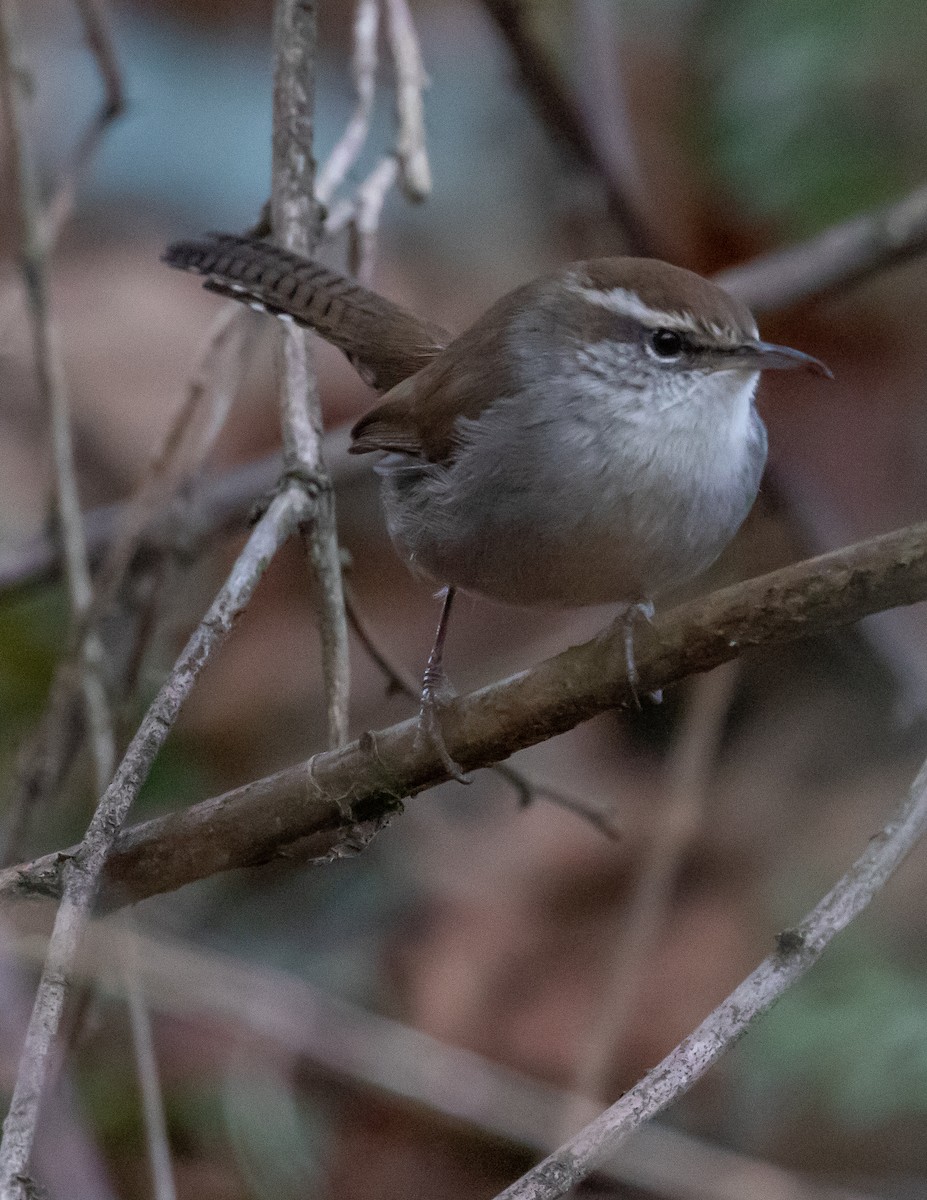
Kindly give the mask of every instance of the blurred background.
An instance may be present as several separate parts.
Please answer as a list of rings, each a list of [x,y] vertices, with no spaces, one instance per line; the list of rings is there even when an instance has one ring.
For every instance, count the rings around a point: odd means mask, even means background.
[[[927,621],[921,608],[883,615],[846,634],[756,654],[635,713],[610,713],[513,760],[538,789],[526,807],[511,783],[491,772],[419,795],[363,853],[320,868],[294,862],[221,876],[136,907],[178,1195],[188,1198],[491,1196],[576,1125],[586,1102],[609,1103],[692,1029],[851,862],[908,784],[927,743]],[[428,75],[426,115],[434,194],[420,206],[391,195],[382,216],[374,286],[414,310],[459,330],[505,290],[569,259],[646,248],[706,275],[903,195],[927,175],[927,7],[919,0],[549,0],[511,6],[478,0],[412,0]],[[75,416],[82,499],[91,510],[128,496],[176,414],[221,302],[157,261],[166,241],[184,235],[253,225],[269,192],[271,0],[120,0],[112,13],[128,108],[102,144],[54,258],[54,296]],[[798,987],[664,1119],[671,1133],[582,1189],[615,1196],[799,1196],[794,1179],[702,1154],[706,1144],[875,1196],[927,1196],[927,887],[922,854]],[[754,514],[699,592],[925,517],[927,274],[918,260],[825,300],[764,319],[763,334],[826,359],[837,381],[764,379],[760,404],[770,430],[770,471]],[[307,569],[290,546],[200,685],[147,785],[134,819],[182,807],[306,757],[324,744],[324,707]],[[70,1056],[44,1120],[35,1167],[54,1197],[151,1196],[122,972],[123,925],[101,922],[69,1016]],[[0,594],[0,749],[9,862],[79,839],[94,801],[86,753],[72,754],[52,789],[28,754],[62,644],[68,604],[62,584],[44,579]],[[0,560],[48,528],[52,479],[15,262],[15,207],[5,171],[0,369]],[[381,646],[417,676],[430,646],[438,603],[395,557],[383,532],[373,475],[365,462],[338,475],[338,514],[359,606]],[[63,0],[29,0],[22,21],[33,96],[30,127],[46,182],[54,179],[99,101],[100,87],[74,7]],[[460,690],[503,676],[598,631],[608,611],[536,615],[466,600],[455,615],[447,668]],[[172,583],[145,612],[147,652],[126,671],[119,715],[127,733],[241,546],[243,525],[159,566]],[[214,477],[278,446],[272,322],[257,319],[244,387],[207,467]],[[616,164],[641,229],[629,236],[613,185],[565,139],[522,83],[502,13],[513,7],[604,160]],[[47,913],[10,911],[0,966],[0,1087],[9,1094]],[[351,2],[320,0],[317,156],[323,161],[351,113]],[[352,721],[358,734],[414,711],[355,644]],[[373,393],[325,346],[318,355],[326,420],[333,430],[365,411]],[[384,61],[369,149],[347,182],[359,182],[393,138],[390,65]],[[614,841],[542,789],[608,813],[621,833]],[[37,801],[20,821],[23,789]],[[343,268],[343,243],[324,252]]]

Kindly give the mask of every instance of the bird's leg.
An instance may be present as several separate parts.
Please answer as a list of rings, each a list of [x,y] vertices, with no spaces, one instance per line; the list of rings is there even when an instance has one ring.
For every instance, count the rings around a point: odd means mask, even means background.
[[[450,613],[455,593],[454,587],[448,587],[445,593],[443,606],[434,642],[423,677],[419,718],[419,732],[428,740],[437,753],[445,770],[456,781],[469,784],[470,780],[449,753],[440,724],[440,708],[453,693],[443,667],[443,655]]]
[[[634,625],[636,620],[641,617],[649,623],[653,620],[654,610],[653,602],[639,602],[627,606],[622,615],[622,620],[627,676],[634,703],[639,711],[641,707],[639,693],[639,677],[636,665],[634,646]],[[662,703],[662,689],[649,693],[650,699],[655,703]]]

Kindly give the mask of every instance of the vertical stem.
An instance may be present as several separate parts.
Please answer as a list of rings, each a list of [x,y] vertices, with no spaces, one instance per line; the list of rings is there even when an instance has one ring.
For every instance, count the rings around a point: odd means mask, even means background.
[[[319,603],[319,621],[330,745],[337,746],[346,742],[350,677],[348,638],[332,488],[321,456],[322,414],[308,333],[288,326],[283,332],[281,403],[285,470],[316,495],[315,519],[302,529]],[[314,198],[313,113],[317,33],[315,0],[276,0],[273,30],[274,55],[273,140],[271,223],[275,238],[285,247],[311,257],[319,238],[320,214]]]

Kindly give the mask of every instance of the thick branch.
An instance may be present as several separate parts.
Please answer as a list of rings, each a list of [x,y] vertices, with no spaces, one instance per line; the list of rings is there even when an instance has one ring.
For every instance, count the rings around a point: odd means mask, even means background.
[[[416,738],[417,721],[408,720],[183,811],[135,826],[119,838],[106,870],[107,903],[112,906],[168,891],[224,870],[261,863],[280,856],[325,856],[346,839],[367,834],[399,809],[401,800],[446,779],[433,752]],[[918,525],[780,570],[681,606],[641,629],[636,654],[640,690],[653,691],[737,657],[746,647],[782,645],[850,624],[875,611],[927,599],[927,525]],[[467,770],[487,766],[629,700],[622,630],[617,626],[526,671],[451,702],[442,721],[449,751]],[[60,894],[62,857],[53,853],[26,865],[0,872],[0,895]]]

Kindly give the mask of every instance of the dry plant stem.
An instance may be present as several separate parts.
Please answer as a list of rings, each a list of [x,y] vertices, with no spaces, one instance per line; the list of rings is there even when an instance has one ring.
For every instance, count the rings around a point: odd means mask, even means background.
[[[342,135],[318,174],[315,187],[316,198],[320,204],[328,206],[336,192],[359,157],[368,138],[375,96],[377,67],[378,63],[377,44],[380,21],[380,0],[357,0],[353,28],[352,73],[356,95],[355,107]]]
[[[231,1021],[250,1034],[270,1041],[356,1089],[372,1090],[451,1122],[458,1131],[463,1122],[471,1133],[508,1141],[538,1151],[555,1145],[562,1112],[573,1105],[584,1123],[599,1114],[595,1104],[405,1025],[337,999],[291,975],[246,964],[231,957],[175,941],[145,937],[140,944],[143,983],[153,1005],[186,1020],[215,1018],[225,1026]],[[857,1193],[822,1184],[654,1123],[638,1131],[615,1157],[602,1164],[599,1171],[620,1182],[682,1200],[863,1200]],[[112,923],[96,922],[87,930],[78,969],[101,986],[120,989],[121,935]],[[45,947],[43,938],[12,932],[6,944],[24,956],[41,959]]]
[[[176,1192],[170,1153],[163,1098],[154,1046],[151,1016],[140,982],[142,967],[139,950],[139,941],[133,922],[127,930],[122,945],[124,965],[124,980],[134,1053],[136,1061],[141,1091],[148,1152],[155,1200],[175,1200]]]
[[[355,199],[355,212],[351,228],[353,234],[350,258],[350,269],[360,282],[369,287],[373,282],[377,237],[382,211],[387,197],[399,174],[399,163],[395,156],[390,155],[382,159],[358,188]]]
[[[159,516],[168,515],[163,540],[176,541],[183,514],[176,507],[168,513],[172,500],[195,479],[222,428],[261,323],[239,305],[228,304],[219,312],[183,403],[162,444],[133,495],[121,510],[122,520],[107,548],[96,578],[92,602],[77,617],[75,635],[80,656],[101,648],[100,618],[110,618],[121,590],[125,587],[135,555],[148,530]],[[26,829],[31,811],[46,802],[51,792],[57,790],[81,746],[83,729],[72,737],[73,711],[77,703],[70,665],[67,657],[58,668],[51,691],[59,718],[42,721],[19,773],[18,785],[10,801],[8,828],[17,835],[13,850]],[[134,652],[119,657],[125,669],[109,664],[110,689],[117,705],[131,684],[124,676],[142,658],[152,623],[139,621],[129,636],[138,641]],[[98,758],[97,793],[101,795],[111,775],[115,747],[110,739],[108,764],[101,777]],[[162,555],[168,551],[163,544],[158,547]],[[156,607],[155,596],[149,602]]]
[[[18,1200],[22,1195],[20,1180],[28,1168],[38,1114],[49,1071],[50,1054],[61,1020],[66,995],[68,974],[84,927],[94,903],[106,860],[155,758],[204,666],[248,603],[267,565],[298,523],[308,519],[310,502],[302,490],[292,484],[275,499],[252,533],[226,581],[184,649],[142,721],[97,808],[80,847],[61,862],[61,897],[36,998],[25,1040],[20,1066],[0,1149],[0,1200]]]
[[[524,85],[541,119],[572,151],[583,165],[603,183],[612,215],[624,236],[628,253],[647,255],[653,253],[653,236],[629,198],[629,181],[625,177],[623,163],[609,156],[593,137],[574,98],[531,23],[531,4],[526,0],[483,0],[483,4],[505,41],[519,70]]]
[[[106,870],[106,903],[112,906],[170,890],[227,869],[258,864],[292,852],[327,857],[359,824],[374,830],[395,812],[403,799],[447,779],[430,747],[416,744],[417,722],[414,718],[365,736],[356,742],[177,813],[136,826],[121,835]],[[747,648],[785,644],[827,633],[873,612],[927,599],[927,524],[911,527],[727,588],[663,614],[638,632],[636,657],[641,689],[650,692],[736,658]],[[561,733],[605,710],[630,703],[631,693],[624,664],[623,633],[620,621],[583,645],[575,646],[527,670],[449,702],[441,716],[449,751],[468,770],[491,765],[517,751]],[[64,865],[55,854],[0,872],[0,896],[59,895]]]
[[[431,176],[426,147],[423,94],[428,82],[422,61],[418,38],[406,0],[384,0],[386,8],[388,41],[396,73],[396,104],[398,128],[396,146],[401,186],[407,198],[413,201],[421,201],[429,195],[432,187]]]
[[[628,901],[617,908],[612,926],[602,935],[606,948],[606,979],[594,992],[602,1002],[579,1058],[574,1090],[580,1096],[603,1103],[607,1101],[606,1088],[620,1066],[633,1008],[639,997],[644,973],[667,917],[681,861],[702,820],[712,769],[739,674],[739,662],[731,662],[694,679],[680,731],[666,766],[667,794],[664,807],[654,815],[652,832]],[[582,1124],[572,1110],[563,1126],[566,1135]]]
[[[283,330],[283,379],[281,396],[285,471],[314,493],[313,524],[303,530],[316,587],[330,745],[339,746],[347,739],[350,672],[347,629],[332,488],[325,470],[322,454],[322,416],[311,352],[311,334],[289,326]],[[273,33],[274,49],[273,148],[271,222],[275,237],[286,247],[311,256],[318,236],[318,214],[313,192],[313,96],[317,42],[315,0],[276,0]]]
[[[122,521],[105,554],[96,582],[96,593],[87,621],[93,621],[110,607],[147,529],[178,493],[190,486],[201,470],[223,427],[261,327],[251,312],[232,302],[221,308],[212,325],[182,403],[157,452],[151,460],[135,492],[123,506]]]
[[[851,868],[798,925],[779,935],[777,951],[765,959],[694,1031],[616,1103],[501,1194],[498,1200],[556,1200],[588,1175],[604,1155],[613,1153],[633,1131],[683,1094],[744,1034],[755,1019],[761,1015],[816,962],[830,942],[868,905],[927,830],[927,766],[925,762],[906,797],[885,827],[873,838]]]

